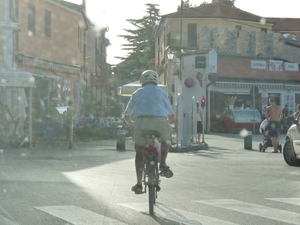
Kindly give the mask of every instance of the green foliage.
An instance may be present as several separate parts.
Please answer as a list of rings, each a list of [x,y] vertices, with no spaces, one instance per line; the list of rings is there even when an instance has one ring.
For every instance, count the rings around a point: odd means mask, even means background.
[[[158,23],[160,19],[159,11],[156,4],[145,4],[146,8],[146,14],[143,18],[139,19],[130,19],[126,20],[134,27],[131,29],[123,29],[127,34],[117,36],[124,38],[128,43],[122,45],[122,49],[128,52],[127,57],[115,57],[119,59],[123,61],[114,68],[114,82],[116,85],[123,84],[137,80],[139,78],[139,74],[135,75],[131,75],[131,71],[135,69],[147,69],[149,61],[155,57],[155,41],[152,36],[154,28]]]
[[[236,0],[213,0],[213,2],[217,2],[227,5],[231,7],[235,7],[234,6]]]
[[[182,1],[183,10],[185,10],[193,7],[192,4],[189,3],[189,0],[184,0],[186,1]],[[180,11],[181,10],[181,6],[180,4],[177,8],[177,11]]]

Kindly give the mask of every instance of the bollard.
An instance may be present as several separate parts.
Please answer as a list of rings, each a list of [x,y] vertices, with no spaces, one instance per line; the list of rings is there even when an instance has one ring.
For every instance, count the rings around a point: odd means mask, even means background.
[[[116,141],[116,146],[117,150],[125,150],[125,143],[126,131],[124,130],[117,130]]]
[[[247,136],[244,137],[244,149],[252,150],[252,132],[248,132]]]

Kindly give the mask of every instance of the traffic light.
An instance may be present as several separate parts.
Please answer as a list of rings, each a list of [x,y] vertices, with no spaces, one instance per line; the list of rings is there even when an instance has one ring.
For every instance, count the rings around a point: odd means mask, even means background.
[[[201,102],[201,106],[204,110],[206,100],[204,99],[206,98],[202,97]]]

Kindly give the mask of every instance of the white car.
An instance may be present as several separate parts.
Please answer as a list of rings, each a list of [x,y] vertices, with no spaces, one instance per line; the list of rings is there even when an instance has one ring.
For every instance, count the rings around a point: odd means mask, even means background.
[[[59,114],[61,114],[62,116],[63,112],[67,111],[68,106],[59,106],[55,108],[58,110]]]
[[[299,118],[298,116],[297,120],[294,120],[290,128],[288,129],[285,142],[283,149],[283,156],[286,163],[291,166],[300,166],[300,123]]]

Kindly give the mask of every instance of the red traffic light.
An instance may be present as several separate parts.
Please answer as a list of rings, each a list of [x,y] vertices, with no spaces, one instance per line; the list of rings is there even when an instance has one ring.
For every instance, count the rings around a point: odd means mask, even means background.
[[[201,102],[201,107],[204,108],[205,106],[205,99],[206,98],[202,97]]]

